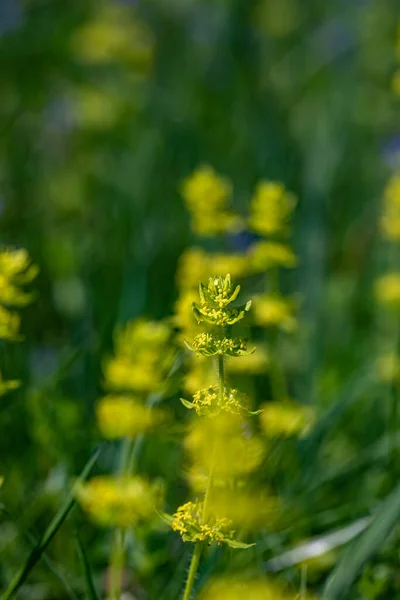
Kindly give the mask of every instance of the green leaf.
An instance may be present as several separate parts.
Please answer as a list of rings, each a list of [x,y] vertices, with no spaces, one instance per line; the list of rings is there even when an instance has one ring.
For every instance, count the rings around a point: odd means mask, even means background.
[[[344,553],[339,562],[328,579],[324,588],[323,597],[326,600],[339,600],[349,590],[367,561],[378,551],[385,540],[392,531],[400,518],[400,483],[395,489],[382,503],[377,510],[370,524],[367,528],[348,548]]]
[[[81,474],[72,488],[64,503],[59,510],[53,519],[36,546],[32,550],[28,556],[24,564],[17,573],[6,590],[1,597],[1,600],[7,600],[13,596],[22,585],[30,572],[40,559],[49,544],[76,503],[75,496],[75,490],[87,477],[97,460],[99,453],[97,449],[85,466]]]
[[[186,400],[182,398],[180,398],[181,403],[187,408],[189,409],[193,409],[194,407],[193,403]]]
[[[236,540],[230,539],[225,539],[224,542],[230,547],[234,549],[247,549],[251,547],[256,545],[255,543],[249,544],[241,542]]]
[[[172,515],[163,512],[157,511],[158,516],[166,523],[171,527],[174,519]]]
[[[91,600],[99,600],[96,588],[94,584],[92,573],[89,561],[84,547],[78,533],[76,533],[76,542],[78,554],[82,565],[85,581],[87,594],[87,598]]]

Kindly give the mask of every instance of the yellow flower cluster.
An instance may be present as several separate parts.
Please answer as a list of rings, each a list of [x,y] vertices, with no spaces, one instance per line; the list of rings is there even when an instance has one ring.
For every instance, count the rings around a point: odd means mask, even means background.
[[[162,387],[165,376],[171,365],[174,357],[174,353],[171,344],[171,329],[167,324],[160,322],[155,322],[139,319],[127,323],[125,327],[118,331],[115,337],[115,355],[105,363],[104,374],[106,388],[115,391],[125,391],[139,394],[159,391]]]
[[[267,525],[271,526],[272,522],[277,519],[280,514],[280,507],[278,498],[266,490],[258,489],[247,489],[239,486],[229,487],[216,487],[211,494],[210,503],[210,510],[211,514],[223,514],[232,522],[234,527],[239,527],[248,531],[256,529],[263,525]]]
[[[238,390],[226,385],[224,387],[224,393],[221,399],[219,386],[214,384],[205,389],[199,390],[194,394],[192,403],[181,398],[182,403],[189,409],[194,408],[199,416],[216,416],[222,411],[234,414],[240,414],[244,411],[251,412],[248,410],[249,402],[247,396]]]
[[[400,175],[396,174],[390,180],[385,190],[383,200],[382,214],[380,218],[380,227],[383,238],[395,241],[400,241]]]
[[[261,426],[266,436],[271,437],[283,437],[300,436],[304,435],[309,431],[315,420],[315,415],[313,410],[309,407],[301,406],[293,402],[287,400],[279,402],[270,402],[263,405],[260,416]]]
[[[249,222],[250,228],[257,233],[265,236],[287,234],[290,218],[296,205],[296,198],[292,193],[287,191],[285,187],[282,183],[273,181],[263,181],[258,184],[251,202]]]
[[[400,308],[400,273],[392,272],[378,278],[375,283],[375,295],[378,302],[388,308]]]
[[[224,355],[233,357],[241,356],[254,353],[255,349],[254,347],[251,351],[247,351],[247,340],[244,338],[231,338],[211,333],[201,333],[196,336],[191,344],[186,341],[186,345],[194,352],[198,355],[207,356]]]
[[[126,5],[109,2],[101,2],[99,8],[91,20],[77,30],[72,39],[72,50],[75,57],[80,60],[94,64],[106,64],[112,62],[125,63],[131,66],[139,73],[148,71],[152,61],[154,46],[154,41],[150,31],[134,14],[132,10]]]
[[[287,332],[293,332],[297,326],[297,321],[295,315],[295,309],[296,307],[294,301],[278,295],[268,294],[265,294],[254,297],[254,319],[257,324],[264,327],[277,327]]]
[[[8,340],[18,340],[20,337],[20,318],[18,314],[9,310],[10,307],[19,307],[27,305],[32,299],[32,294],[26,293],[23,287],[31,282],[38,275],[38,268],[31,263],[27,250],[21,249],[19,250],[6,250],[0,251],[0,338]]]
[[[272,268],[281,268],[279,267],[293,268],[297,266],[297,258],[291,247],[286,244],[279,242],[262,240],[253,244],[248,251],[248,264],[251,271],[256,273],[260,273]]]
[[[162,491],[159,485],[151,484],[141,477],[116,478],[109,476],[97,476],[77,487],[77,498],[85,512],[91,517],[94,522],[101,526],[108,527],[114,526],[123,528],[127,528],[135,524],[151,519],[162,503]]]
[[[96,411],[98,427],[102,435],[108,439],[116,439],[125,437],[132,438],[148,431],[160,423],[163,419],[163,415],[160,410],[153,408],[151,409],[141,403],[135,398],[123,396],[110,395],[101,399],[97,405]]]
[[[201,166],[182,183],[181,192],[192,217],[192,225],[194,232],[200,235],[211,236],[222,232],[234,230],[238,225],[238,219],[228,208],[231,199],[232,191],[232,186],[228,180],[220,176],[209,166]]]
[[[226,577],[213,580],[206,586],[200,595],[200,600],[243,600],[244,597],[247,600],[297,600],[299,597],[297,593],[288,592],[284,590],[275,583],[265,578],[259,579],[240,579],[235,576]],[[311,600],[311,596],[307,594],[303,600]]]
[[[200,304],[194,302],[192,306],[194,315],[198,323],[203,322],[220,327],[224,327],[235,324],[244,317],[246,312],[250,310],[251,301],[239,307],[234,307],[228,306],[237,298],[240,291],[240,286],[233,287],[229,273],[226,277],[222,277],[210,278],[206,288],[201,282],[199,288]]]
[[[235,532],[231,529],[232,523],[228,518],[212,517],[207,518],[206,522],[203,522],[203,502],[195,501],[197,502],[188,502],[178,508],[176,512],[173,516],[172,524],[171,525],[173,530],[179,532],[184,541],[194,542],[201,541],[215,542],[219,545],[232,539]]]

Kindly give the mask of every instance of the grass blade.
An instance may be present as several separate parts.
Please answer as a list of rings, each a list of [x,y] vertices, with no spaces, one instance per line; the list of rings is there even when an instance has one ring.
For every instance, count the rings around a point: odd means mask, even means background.
[[[85,549],[78,533],[76,533],[76,542],[78,554],[82,565],[85,581],[86,586],[87,598],[91,600],[100,600],[96,590],[94,583],[90,565]]]
[[[29,573],[41,558],[45,550],[76,503],[74,492],[77,485],[84,481],[90,472],[98,458],[99,451],[97,449],[87,463],[77,481],[72,488],[65,501],[53,519],[36,546],[32,550],[24,564],[14,577],[6,591],[1,595],[1,600],[7,600],[12,597],[25,581]]]
[[[377,510],[366,530],[352,543],[344,553],[339,562],[328,579],[324,588],[323,597],[326,600],[338,600],[346,594],[356,579],[364,565],[380,547],[397,523],[400,517],[400,484],[395,489],[382,503]]]

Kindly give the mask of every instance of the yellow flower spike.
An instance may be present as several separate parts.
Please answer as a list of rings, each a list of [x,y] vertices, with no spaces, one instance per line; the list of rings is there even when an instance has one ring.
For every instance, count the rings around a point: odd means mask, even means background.
[[[265,327],[277,327],[289,333],[294,331],[297,327],[297,321],[295,315],[295,310],[296,306],[294,301],[275,294],[264,294],[254,298],[254,319],[257,325]]]
[[[226,412],[238,415],[244,412],[251,414],[259,414],[260,411],[253,412],[248,409],[250,402],[248,397],[238,390],[225,385],[224,390],[224,394],[222,398],[220,394],[219,385],[212,385],[207,388],[198,391],[194,394],[192,403],[182,399],[181,400],[185,407],[190,409],[194,409],[199,416],[208,416],[213,417],[217,415],[221,412]]]
[[[234,307],[229,305],[235,301],[240,291],[240,286],[233,286],[229,273],[226,277],[210,277],[207,288],[201,282],[199,286],[200,305],[195,302],[192,305],[194,316],[199,323],[203,322],[222,327],[235,324],[245,316],[246,312],[250,310],[251,304],[250,300],[244,305]]]
[[[161,423],[163,419],[163,415],[160,410],[154,408],[150,409],[139,402],[136,399],[122,396],[109,395],[101,399],[98,404],[96,410],[97,419],[99,430],[105,438],[112,439],[116,439],[126,437],[132,438],[138,435],[146,432]]]
[[[283,184],[279,182],[269,181],[263,181],[258,184],[251,202],[251,211],[249,221],[249,227],[254,231],[262,235],[286,234],[291,216],[296,204],[296,199],[294,195],[286,190]]]
[[[174,356],[173,348],[170,342],[171,336],[171,328],[163,322],[154,322],[141,319],[128,322],[124,327],[118,330],[115,336],[115,355],[107,361],[104,368],[105,384],[106,388],[112,391],[124,391],[136,393],[148,393],[161,390],[164,384],[165,376],[172,364]]]
[[[247,348],[247,339],[243,338],[230,338],[216,334],[210,333],[201,333],[195,337],[192,343],[185,342],[187,347],[198,355],[210,357],[218,355],[224,355],[232,357],[244,356],[255,352],[255,348],[248,351]]]
[[[400,308],[400,273],[396,272],[392,272],[378,278],[375,283],[375,294],[376,298],[379,303],[388,307],[389,308]]]
[[[245,355],[241,357],[241,360],[228,360],[226,364],[227,372],[235,374],[250,374],[255,375],[264,373],[268,370],[270,362],[270,358],[266,349],[257,345],[257,352]]]
[[[108,527],[120,527],[125,529],[133,525],[152,519],[155,515],[155,511],[159,509],[162,504],[162,490],[159,485],[151,483],[139,476],[118,479],[111,476],[98,476],[79,486],[77,490],[77,498],[83,509],[97,525]]]
[[[212,362],[201,356],[199,357],[193,355],[189,363],[189,369],[183,380],[183,390],[187,393],[192,395],[200,388],[205,385],[213,385],[215,381],[215,370],[212,364]]]
[[[207,166],[203,166],[198,169],[184,181],[181,188],[181,192],[192,217],[193,230],[198,234],[207,236],[234,230],[239,227],[240,220],[232,213],[227,208],[231,198],[232,192],[232,186],[228,180],[217,175],[211,167]]]
[[[308,432],[314,423],[315,419],[315,412],[309,407],[301,406],[289,400],[285,400],[278,402],[272,402],[264,404],[261,408],[260,421],[263,431],[268,438],[280,437],[303,436]]]
[[[290,246],[282,243],[271,241],[261,241],[255,243],[249,248],[248,255],[248,262],[249,268],[252,272],[259,273],[271,268],[277,268],[282,267],[289,268],[293,268],[297,266],[297,258]]]

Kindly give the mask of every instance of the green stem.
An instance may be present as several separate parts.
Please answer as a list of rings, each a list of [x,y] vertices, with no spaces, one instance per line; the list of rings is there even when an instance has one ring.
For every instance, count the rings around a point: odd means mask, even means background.
[[[201,554],[202,548],[202,542],[196,542],[193,553],[190,566],[188,577],[184,591],[183,600],[190,600],[197,572]]]
[[[224,375],[224,357],[223,355],[219,355],[218,360],[218,371],[220,390],[220,400],[221,404],[223,403],[224,393],[225,384]]]
[[[110,563],[109,568],[110,580],[108,600],[120,600],[123,580],[123,575],[125,560],[125,550],[126,530],[121,528],[116,528],[113,535]],[[132,451],[132,440],[129,438],[125,438],[122,445],[121,452],[121,456],[118,474],[120,478],[124,478],[130,475],[130,458]]]

